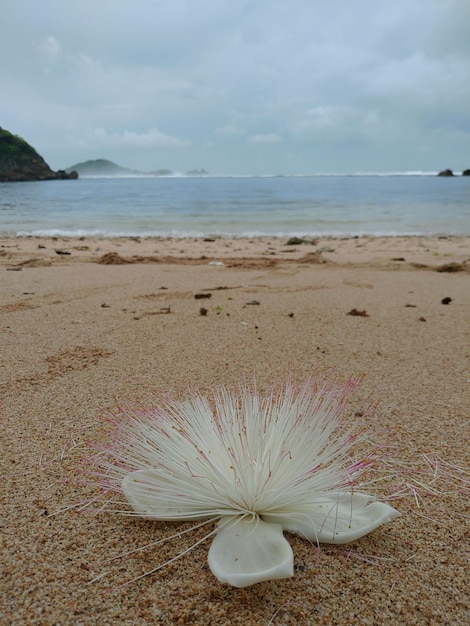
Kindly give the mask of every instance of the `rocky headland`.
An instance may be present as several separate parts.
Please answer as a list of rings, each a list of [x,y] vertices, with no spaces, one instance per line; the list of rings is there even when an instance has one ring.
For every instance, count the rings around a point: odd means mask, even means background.
[[[75,171],[67,172],[63,170],[53,171],[45,161],[43,157],[39,155],[33,147],[20,137],[11,133],[4,129],[0,128],[0,182],[10,182],[52,180],[77,179],[79,174]]]

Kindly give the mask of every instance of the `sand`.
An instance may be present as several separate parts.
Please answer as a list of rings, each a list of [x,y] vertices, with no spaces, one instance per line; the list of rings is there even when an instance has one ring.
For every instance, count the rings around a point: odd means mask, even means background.
[[[470,398],[470,238],[375,238],[321,239],[288,246],[285,239],[140,239],[0,238],[1,371],[0,376],[1,456],[2,478],[0,624],[136,624],[277,625],[467,624],[469,620],[468,458]],[[316,367],[343,378],[365,374],[351,411],[370,395],[379,405],[369,427],[376,440],[394,432],[389,480],[374,487],[380,498],[395,484],[426,485],[415,498],[410,487],[394,504],[402,516],[350,545],[317,547],[289,534],[295,557],[295,577],[287,580],[266,582],[240,590],[219,584],[207,566],[208,541],[161,570],[128,585],[124,583],[163,562],[204,536],[204,529],[121,559],[109,561],[123,553],[187,528],[187,524],[162,523],[64,508],[92,497],[95,492],[79,480],[86,439],[99,437],[101,418],[119,402],[169,391],[179,397],[191,386],[208,393],[216,385],[234,385],[256,377],[260,391],[283,379],[288,369],[301,381]],[[409,467],[422,468],[422,474],[410,473]]]

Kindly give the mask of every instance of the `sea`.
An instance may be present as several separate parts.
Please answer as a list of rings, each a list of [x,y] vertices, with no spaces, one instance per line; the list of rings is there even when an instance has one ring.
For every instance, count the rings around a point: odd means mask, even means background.
[[[435,173],[410,172],[400,173],[337,175],[240,177],[185,176],[157,177],[82,177],[77,180],[5,183],[0,183],[0,236],[96,236],[100,237],[123,236],[197,237],[216,236],[239,237],[272,236],[329,236],[333,237],[419,235],[470,235],[470,177],[456,176],[451,178],[437,177]]]

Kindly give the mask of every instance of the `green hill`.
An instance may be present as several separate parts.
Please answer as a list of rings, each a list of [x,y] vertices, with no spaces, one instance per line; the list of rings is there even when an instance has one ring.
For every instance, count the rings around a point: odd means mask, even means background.
[[[99,158],[101,159],[90,160],[78,163],[66,169],[67,173],[76,170],[80,176],[91,176],[89,177],[110,176],[116,177],[123,176],[171,176],[173,171],[166,169],[161,169],[149,172],[134,170],[120,166],[110,160]]]
[[[66,172],[77,171],[80,176],[126,176],[141,173],[134,170],[122,167],[111,161],[104,159],[96,159],[94,160],[90,160],[76,164],[66,169]]]
[[[76,171],[80,176],[87,177],[113,177],[144,176],[155,177],[162,176],[172,176],[173,172],[168,169],[162,169],[151,171],[145,171],[135,170],[123,167],[107,159],[100,158],[78,163],[66,169],[66,172]],[[203,169],[195,169],[186,173],[186,176],[201,177],[208,176],[208,172]]]
[[[78,178],[78,174],[74,172],[67,173],[62,170],[54,172],[40,155],[36,151],[33,147],[20,137],[0,127],[0,182],[34,181],[41,180],[68,179],[74,179]]]

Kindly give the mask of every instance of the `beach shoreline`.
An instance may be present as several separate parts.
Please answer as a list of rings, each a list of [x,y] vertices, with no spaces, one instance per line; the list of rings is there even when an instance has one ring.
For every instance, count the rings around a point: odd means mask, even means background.
[[[136,238],[0,237],[0,402],[2,426],[2,477],[4,489],[2,521],[2,576],[0,580],[0,622],[7,624],[100,624],[311,625],[464,625],[469,611],[468,487],[470,252],[470,237],[403,237],[317,238],[293,246],[284,238]],[[116,561],[110,559],[186,529],[188,524],[160,523],[66,507],[93,497],[95,491],[82,483],[80,473],[88,439],[99,439],[103,417],[122,401],[140,401],[167,393],[182,397],[195,387],[208,395],[216,387],[254,381],[261,393],[284,380],[288,372],[301,382],[315,369],[335,373],[339,380],[365,376],[351,407],[352,413],[371,400],[379,406],[368,424],[374,442],[385,440],[391,478],[366,487],[380,498],[388,493],[384,485],[410,484],[393,503],[402,516],[350,545],[318,547],[289,534],[295,560],[294,578],[237,589],[220,584],[207,568],[208,541],[156,573],[126,585],[131,579],[173,557],[209,532],[206,528]]]
[[[167,263],[184,259],[215,260],[247,258],[269,258],[282,261],[299,260],[313,254],[321,256],[322,261],[343,265],[347,264],[382,265],[386,262],[427,264],[434,267],[446,261],[460,263],[470,261],[470,236],[397,236],[307,237],[303,238],[291,237],[127,237],[44,237],[40,236],[0,237],[0,261],[12,263],[30,261],[36,259],[58,263],[81,262],[97,262],[105,253],[115,253],[129,261],[139,262],[139,257]]]

